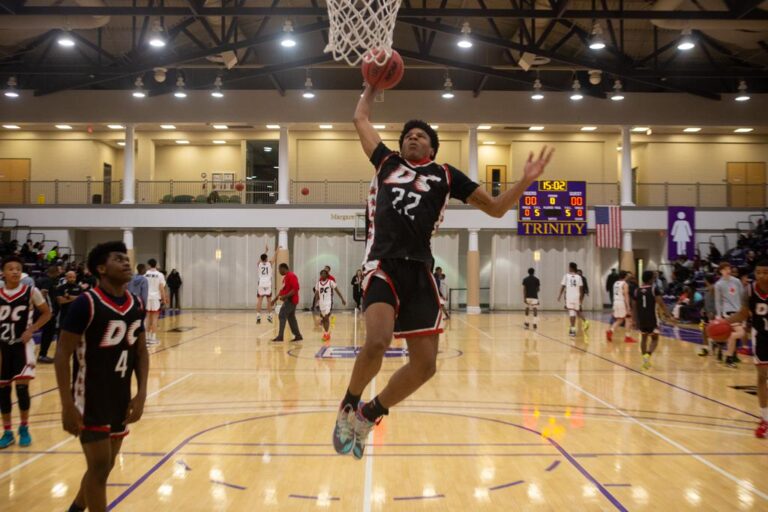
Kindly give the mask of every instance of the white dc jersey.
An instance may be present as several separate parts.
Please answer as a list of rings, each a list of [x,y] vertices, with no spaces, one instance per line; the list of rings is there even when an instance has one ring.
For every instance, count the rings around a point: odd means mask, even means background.
[[[322,306],[323,305],[330,306],[332,303],[333,293],[336,288],[336,282],[329,279],[330,280],[323,281],[321,280],[316,283],[315,288],[317,290],[319,297],[318,303]]]
[[[583,287],[583,281],[581,277],[577,274],[566,273],[560,285],[565,286],[565,296],[567,301],[578,301],[580,298],[580,288]]]
[[[272,264],[269,262],[259,262],[258,265],[259,285],[264,286],[270,285],[271,287],[273,276]]]
[[[624,289],[625,281],[617,281],[613,286],[613,293],[614,303],[619,302],[624,303]]]
[[[144,275],[148,282],[148,299],[152,298],[159,299],[161,298],[161,291],[160,293],[161,285],[165,286],[166,283],[164,275],[156,269],[148,269]]]

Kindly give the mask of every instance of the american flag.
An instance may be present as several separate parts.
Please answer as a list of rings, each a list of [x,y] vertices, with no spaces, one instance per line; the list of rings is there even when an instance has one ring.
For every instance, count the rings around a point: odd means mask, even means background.
[[[619,206],[595,206],[596,232],[597,236],[596,241],[598,247],[607,248],[621,248],[621,211]]]

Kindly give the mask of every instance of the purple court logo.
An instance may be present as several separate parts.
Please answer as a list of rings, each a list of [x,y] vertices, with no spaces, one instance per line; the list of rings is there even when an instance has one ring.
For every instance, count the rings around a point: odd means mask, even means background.
[[[668,207],[668,224],[667,228],[668,246],[668,260],[673,261],[681,256],[685,256],[689,259],[693,259],[695,255],[695,207]]]

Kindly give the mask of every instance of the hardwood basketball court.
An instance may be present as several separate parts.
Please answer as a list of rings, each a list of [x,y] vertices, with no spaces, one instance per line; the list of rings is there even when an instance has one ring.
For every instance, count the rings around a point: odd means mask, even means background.
[[[110,509],[129,511],[166,510],[211,511],[297,510],[390,511],[433,510],[765,510],[768,505],[768,486],[759,478],[768,464],[768,446],[753,436],[755,397],[737,386],[754,386],[754,368],[747,361],[736,371],[719,366],[713,358],[698,358],[692,343],[663,337],[651,371],[641,372],[639,346],[604,342],[605,324],[594,318],[588,337],[567,338],[567,315],[551,312],[543,314],[539,333],[523,331],[521,314],[454,315],[443,338],[437,376],[411,398],[393,410],[378,427],[362,461],[334,454],[330,431],[353,364],[354,317],[349,313],[337,314],[331,347],[324,349],[308,312],[298,316],[306,341],[301,345],[269,343],[275,328],[267,323],[256,325],[254,312],[196,312],[161,320],[161,344],[152,351],[149,393],[144,418],[133,427],[109,480]],[[34,441],[30,449],[14,446],[0,452],[0,498],[6,511],[64,511],[70,503],[86,466],[78,441],[60,430],[60,406],[52,366],[41,366],[32,385],[31,431]],[[382,389],[391,373],[404,363],[405,355],[393,349],[368,393]],[[682,330],[678,336],[689,339],[694,333]]]

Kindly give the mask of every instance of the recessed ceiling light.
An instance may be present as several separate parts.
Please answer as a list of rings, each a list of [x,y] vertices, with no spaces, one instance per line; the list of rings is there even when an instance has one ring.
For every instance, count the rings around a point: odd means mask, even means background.
[[[268,146],[265,146],[264,149],[265,152],[270,152],[272,151],[272,147]]]
[[[430,127],[435,130],[439,129],[439,125],[431,124]]]
[[[480,130],[489,130],[493,127],[490,125],[478,125],[477,129]]]
[[[20,126],[13,124],[5,124],[4,123],[3,128],[11,130],[15,130],[20,129]]]
[[[651,128],[647,127],[635,127],[630,131],[635,132],[646,132]]]
[[[227,130],[228,128],[229,127],[225,124],[213,124],[212,127],[217,130]]]
[[[683,130],[683,132],[688,133],[696,133],[701,131],[701,128],[699,127],[688,127]]]
[[[212,143],[215,144],[219,145],[226,144],[226,141],[224,140],[213,140]]]
[[[333,125],[331,124],[320,124],[319,127],[321,129],[333,129]]]
[[[542,131],[546,128],[543,126],[530,126],[529,129],[529,131]]]
[[[581,128],[581,131],[588,132],[596,131],[598,128],[595,126],[585,126]]]
[[[386,127],[386,125],[384,124],[375,124],[372,126],[376,129],[385,129]]]
[[[483,141],[483,145],[494,145],[497,143],[494,141]]]
[[[177,144],[186,145],[184,144],[189,144],[189,141],[187,140],[176,140],[175,143]]]
[[[280,125],[278,124],[267,124],[266,127],[267,129],[274,130],[280,129]]]
[[[108,124],[107,127],[114,130],[119,130],[124,129],[124,126],[119,124]]]
[[[734,133],[749,133],[755,130],[754,129],[754,128],[738,128],[734,130]]]
[[[165,130],[175,130],[176,128],[176,126],[172,124],[161,124],[160,127]]]
[[[119,146],[124,146],[127,144],[123,141],[118,141],[117,144]]]
[[[63,130],[71,130],[72,128],[72,126],[71,125],[63,124],[57,124],[54,126],[58,129]]]

